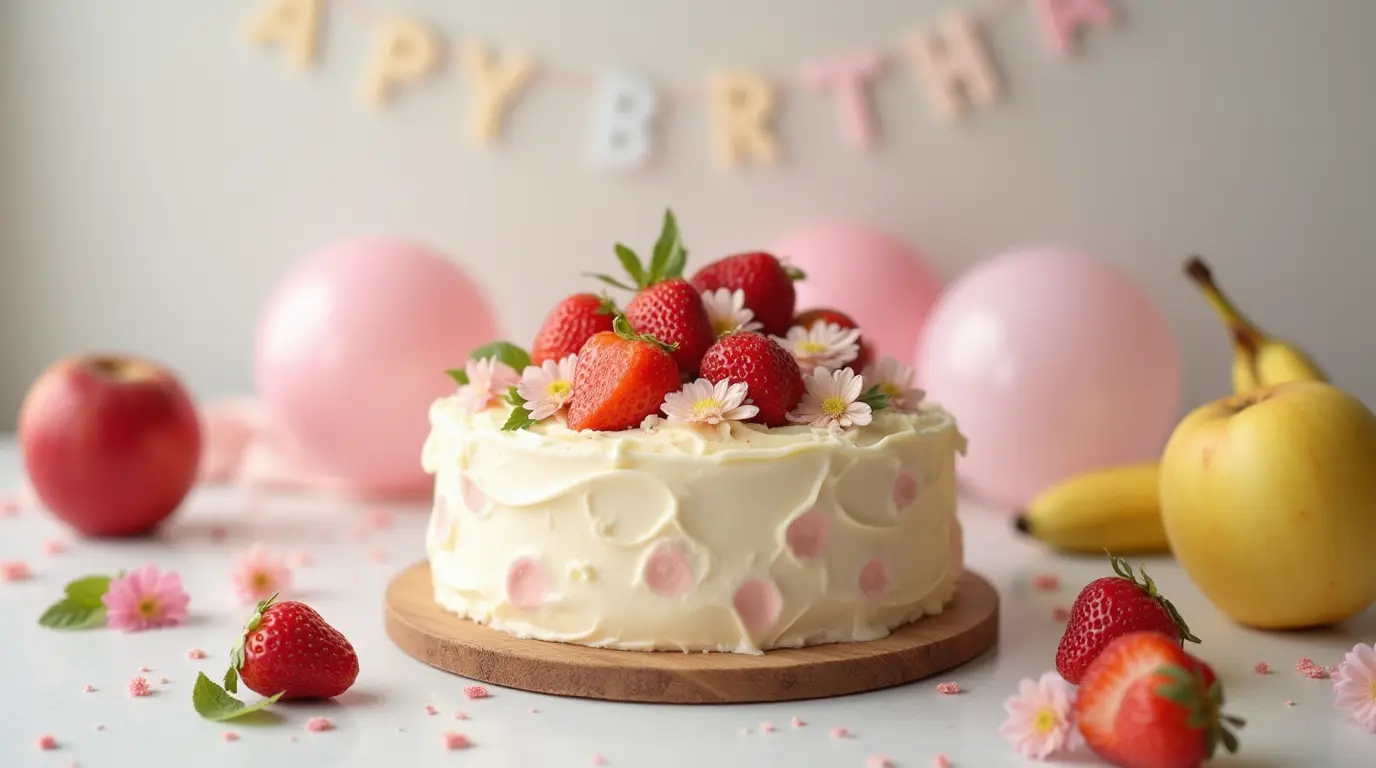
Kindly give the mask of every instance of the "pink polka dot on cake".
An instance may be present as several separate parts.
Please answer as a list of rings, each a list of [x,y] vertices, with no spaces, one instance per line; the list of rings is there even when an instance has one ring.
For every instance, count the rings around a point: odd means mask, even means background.
[[[523,610],[534,610],[543,605],[548,596],[550,585],[549,577],[539,563],[529,557],[519,557],[510,564],[506,579],[506,591],[508,600],[517,607]]]
[[[771,581],[760,579],[753,579],[742,584],[737,590],[733,598],[733,607],[748,631],[752,633],[760,633],[772,628],[777,621],[782,609],[782,600],[777,588]]]
[[[860,591],[867,597],[872,598],[880,596],[886,591],[889,581],[886,566],[882,558],[874,557],[862,568],[859,578]]]
[[[482,515],[486,512],[489,500],[488,498],[476,485],[466,478],[461,481],[462,489],[462,495],[465,506],[470,512],[476,515]]]
[[[664,542],[656,546],[646,559],[642,572],[642,580],[651,592],[664,597],[679,597],[690,593],[695,585],[692,570],[684,554],[682,546],[675,542]]]
[[[791,552],[798,558],[815,558],[821,556],[825,549],[829,539],[830,523],[826,516],[818,510],[813,509],[799,516],[792,521],[786,531],[786,542]]]
[[[916,500],[918,493],[918,483],[912,474],[905,472],[900,474],[895,480],[892,491],[892,495],[895,506],[899,509],[905,508]]]

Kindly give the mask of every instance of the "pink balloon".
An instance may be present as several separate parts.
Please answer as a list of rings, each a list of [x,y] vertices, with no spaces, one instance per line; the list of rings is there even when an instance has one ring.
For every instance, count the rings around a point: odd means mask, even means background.
[[[360,239],[337,244],[317,252],[294,268],[274,293],[259,322],[255,347],[255,382],[269,417],[325,470],[366,495],[407,494],[423,490],[431,483],[419,464],[422,446],[428,432],[427,410],[432,402],[455,388],[443,371],[460,365],[472,349],[497,337],[493,315],[482,292],[458,265],[436,251],[408,243],[379,239]]]
[[[1165,316],[1137,283],[1108,263],[1074,252],[1044,247],[1007,253],[974,267],[949,287],[934,310],[919,351],[918,377],[932,399],[952,411],[969,442],[968,455],[958,463],[959,476],[969,490],[993,503],[1017,509],[1052,484],[1082,472],[1118,464],[1156,459],[1179,415],[1181,366],[1178,348]]]
[[[796,284],[798,312],[822,307],[840,310],[855,319],[878,356],[892,356],[908,364],[913,362],[913,352],[929,313],[941,291],[941,282],[917,251],[896,238],[854,222],[827,221],[799,228],[779,239],[771,251],[804,271],[808,278]]]

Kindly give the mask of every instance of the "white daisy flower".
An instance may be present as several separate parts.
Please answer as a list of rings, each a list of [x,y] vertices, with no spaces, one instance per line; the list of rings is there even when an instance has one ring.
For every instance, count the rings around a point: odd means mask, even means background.
[[[703,291],[701,295],[704,307],[710,320],[714,335],[718,337],[737,330],[756,331],[762,327],[761,323],[753,321],[754,312],[744,306],[744,293],[741,289],[732,290],[725,288],[720,288],[713,291]]]
[[[855,359],[859,352],[858,340],[860,335],[859,329],[843,329],[838,324],[818,322],[807,328],[795,326],[788,329],[786,338],[773,337],[775,341],[790,352],[804,371],[820,367],[838,370]]]
[[[912,387],[914,372],[912,368],[904,365],[894,358],[886,357],[879,361],[866,366],[862,374],[865,381],[872,387],[877,386],[881,392],[889,398],[890,407],[899,410],[915,410],[925,397],[924,390]]]
[[[569,355],[559,361],[546,360],[539,366],[527,366],[523,372],[520,383],[516,385],[518,394],[526,401],[525,408],[529,411],[531,420],[540,421],[546,419],[558,412],[568,403],[572,395],[572,385],[577,359],[577,355]]]
[[[459,400],[462,407],[470,414],[475,414],[499,402],[506,394],[511,386],[515,386],[520,380],[520,375],[512,368],[494,357],[471,360],[466,361],[465,370],[469,383],[459,388]]]
[[[725,421],[750,419],[759,412],[756,406],[743,404],[747,396],[748,386],[744,383],[731,383],[725,379],[714,384],[706,379],[700,378],[695,381],[684,385],[680,391],[667,394],[660,408],[670,420],[701,423],[714,425]]]
[[[864,389],[864,378],[847,368],[831,371],[818,365],[811,375],[804,377],[806,392],[796,410],[788,415],[789,420],[815,427],[825,427],[836,433],[853,426],[864,426],[872,421],[872,409],[868,404],[858,401]]]

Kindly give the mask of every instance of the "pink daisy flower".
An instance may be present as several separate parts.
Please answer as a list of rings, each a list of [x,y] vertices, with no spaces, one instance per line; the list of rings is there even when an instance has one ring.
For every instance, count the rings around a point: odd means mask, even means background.
[[[102,601],[107,610],[107,623],[109,628],[130,632],[177,625],[185,621],[188,614],[189,597],[183,589],[180,575],[174,571],[160,572],[156,566],[146,564],[125,576],[111,581]]]
[[[1337,707],[1347,711],[1354,720],[1372,733],[1376,733],[1376,650],[1373,645],[1357,644],[1344,658],[1332,676]]]
[[[1012,742],[1020,755],[1033,760],[1043,760],[1066,746],[1073,728],[1072,710],[1074,691],[1055,671],[1045,673],[1037,680],[1025,678],[1019,682],[1019,694],[1006,700],[1005,706],[1008,716],[1000,728],[1001,736]]]
[[[235,591],[240,601],[246,604],[252,604],[289,590],[293,575],[282,559],[269,553],[261,544],[256,544],[236,560],[233,578]]]

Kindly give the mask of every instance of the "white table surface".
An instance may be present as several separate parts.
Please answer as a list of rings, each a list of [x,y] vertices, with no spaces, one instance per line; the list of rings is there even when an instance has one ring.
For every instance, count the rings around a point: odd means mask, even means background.
[[[997,735],[1004,701],[1020,680],[1052,668],[1062,625],[1052,617],[1053,607],[1070,604],[1081,585],[1108,572],[1106,560],[1057,556],[1012,535],[1006,514],[967,503],[962,509],[969,564],[996,584],[1002,596],[1001,637],[997,650],[937,678],[879,692],[818,701],[761,705],[681,706],[610,703],[544,696],[490,686],[492,698],[468,702],[460,689],[470,682],[426,666],[397,650],[383,633],[383,588],[400,567],[423,557],[424,508],[397,506],[394,525],[361,541],[349,535],[364,510],[335,502],[278,498],[250,504],[240,490],[199,490],[155,540],[98,543],[78,539],[42,510],[28,508],[15,518],[0,518],[0,560],[23,560],[34,571],[32,580],[0,584],[0,765],[98,768],[329,765],[589,766],[597,753],[611,766],[864,766],[871,755],[886,755],[896,767],[929,766],[939,752],[962,768],[1029,764]],[[1147,568],[1205,642],[1197,651],[1224,679],[1232,713],[1246,718],[1240,755],[1216,761],[1223,766],[1376,766],[1376,735],[1368,734],[1335,710],[1330,682],[1303,678],[1293,668],[1299,656],[1334,665],[1356,641],[1376,641],[1376,610],[1330,631],[1270,635],[1241,629],[1213,610],[1168,558],[1149,558]],[[257,540],[285,553],[308,549],[316,564],[296,569],[297,588],[289,596],[309,602],[353,642],[362,668],[354,688],[334,702],[273,707],[280,720],[264,725],[207,723],[194,714],[189,697],[198,669],[218,679],[246,610],[235,602],[229,576],[233,557]],[[39,628],[35,620],[71,578],[145,564],[181,571],[191,598],[191,621],[182,627],[131,634],[102,630],[62,633]],[[13,440],[0,437],[0,494],[17,488],[22,474]],[[126,686],[145,664],[156,694],[132,699]],[[1029,580],[1040,573],[1058,573],[1064,584],[1056,593],[1034,591]],[[441,733],[464,732],[475,745],[467,751],[445,751]],[[315,715],[329,716],[337,729],[314,734],[303,727]],[[70,543],[66,554],[44,555],[41,543],[54,537]],[[61,749],[39,752],[34,741],[43,733],[56,736]],[[956,680],[964,692],[955,696],[937,694],[935,683]],[[1065,763],[1097,764],[1082,748]],[[1274,673],[1261,677],[1251,670],[1257,661],[1268,661]],[[224,541],[212,541],[211,530],[220,524],[229,530]],[[210,652],[203,662],[187,658],[193,646]],[[838,741],[827,733],[840,725],[853,735]],[[227,729],[241,735],[235,743],[220,738]],[[807,725],[790,729],[794,715]],[[778,730],[760,733],[766,721]],[[387,561],[373,561],[379,547]]]

